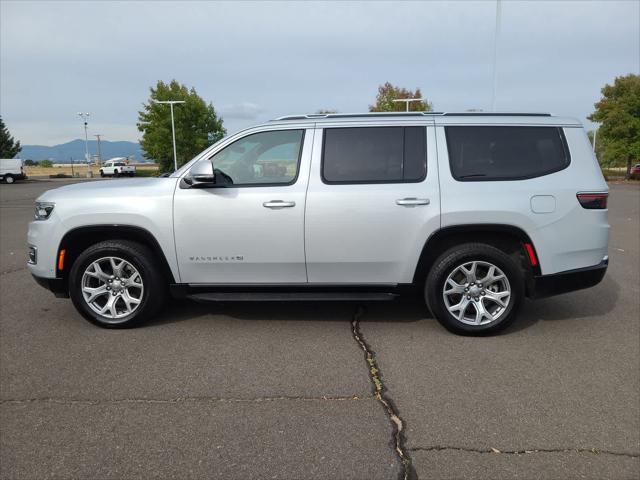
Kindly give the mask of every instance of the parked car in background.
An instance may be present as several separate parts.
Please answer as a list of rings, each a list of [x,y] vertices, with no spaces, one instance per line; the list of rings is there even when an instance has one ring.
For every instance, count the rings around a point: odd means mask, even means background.
[[[135,176],[136,172],[136,167],[132,165],[126,164],[126,159],[122,158],[117,158],[106,161],[100,169],[100,177],[113,176],[117,177],[122,175],[131,177]]]
[[[631,168],[630,173],[630,178],[635,179],[640,179],[640,163],[638,163]]]
[[[60,296],[70,297],[81,314],[98,325],[111,328],[131,326],[158,313],[168,293],[201,301],[294,300],[389,300],[404,292],[420,292],[434,316],[450,331],[474,336],[496,332],[512,324],[525,298],[537,298],[589,287],[601,282],[608,267],[608,188],[581,123],[577,120],[542,114],[413,113],[330,114],[284,117],[227,137],[209,148],[167,178],[150,178],[121,182],[85,182],[47,191],[36,201],[35,218],[28,230],[29,269],[38,282]]]
[[[17,180],[26,179],[27,177],[24,170],[23,160],[19,159],[0,159],[0,180],[6,183],[11,184]]]

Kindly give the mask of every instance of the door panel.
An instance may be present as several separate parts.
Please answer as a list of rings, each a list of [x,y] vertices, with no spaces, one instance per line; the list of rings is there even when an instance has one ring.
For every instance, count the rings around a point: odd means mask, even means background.
[[[223,188],[177,188],[174,199],[174,222],[176,249],[182,283],[195,284],[256,284],[307,283],[304,250],[304,222],[305,200],[314,130],[308,128],[304,133],[297,176],[291,185],[261,185],[247,179],[247,175],[257,175],[271,179],[278,175],[290,177],[292,172],[286,172],[273,159],[279,152],[267,154],[267,161],[261,160],[249,165],[243,165],[240,175],[252,186],[230,186]],[[225,160],[217,163],[214,154],[214,167],[227,168],[230,155],[220,155]],[[246,146],[239,151],[244,155],[247,150]],[[228,173],[233,174],[233,168],[229,167]]]
[[[310,283],[383,284],[410,283],[422,248],[429,235],[440,227],[440,199],[435,138],[433,126],[427,126],[426,131],[427,171],[426,178],[418,183],[328,184],[323,182],[321,172],[323,137],[323,129],[316,130],[306,207],[305,236],[308,279]]]

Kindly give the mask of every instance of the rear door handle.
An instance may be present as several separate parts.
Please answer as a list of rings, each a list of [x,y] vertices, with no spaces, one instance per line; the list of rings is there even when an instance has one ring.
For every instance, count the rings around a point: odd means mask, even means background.
[[[296,203],[292,201],[272,200],[273,201],[264,202],[263,205],[266,208],[277,209],[284,208],[288,208],[295,207]]]
[[[410,198],[405,198],[396,200],[396,204],[402,206],[408,206],[427,205],[430,203],[429,199],[423,199],[412,197]]]

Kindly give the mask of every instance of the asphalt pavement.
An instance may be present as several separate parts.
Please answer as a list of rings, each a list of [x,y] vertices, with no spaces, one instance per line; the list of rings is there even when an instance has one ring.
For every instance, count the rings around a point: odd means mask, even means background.
[[[85,321],[66,299],[58,299],[35,283],[25,267],[27,224],[32,216],[34,199],[42,192],[71,181],[55,180],[0,185],[0,479],[66,478],[117,479],[128,478],[391,479],[407,477],[426,479],[498,479],[639,478],[640,470],[640,188],[636,185],[611,185],[610,208],[611,235],[609,272],[601,284],[591,289],[524,304],[519,321],[501,336],[467,339],[449,334],[415,300],[363,305],[352,303],[277,303],[202,305],[183,301],[169,306],[158,320],[133,330],[102,330]],[[377,399],[367,354],[380,371],[382,394]],[[398,437],[395,419],[403,428]]]

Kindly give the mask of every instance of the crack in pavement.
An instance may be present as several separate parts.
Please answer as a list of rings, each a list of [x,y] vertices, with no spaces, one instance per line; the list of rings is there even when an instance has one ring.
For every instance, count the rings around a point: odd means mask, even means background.
[[[386,388],[382,379],[382,374],[376,360],[375,353],[367,343],[364,338],[360,330],[359,323],[361,318],[365,311],[364,307],[360,306],[354,314],[351,321],[352,333],[354,338],[364,352],[371,381],[373,385],[374,396],[383,406],[388,416],[392,423],[393,433],[393,443],[395,452],[399,459],[402,466],[399,478],[402,480],[413,480],[417,479],[417,475],[412,465],[411,459],[407,452],[405,445],[406,440],[403,431],[405,423],[400,416],[397,409],[387,394]]]
[[[206,396],[194,397],[179,397],[168,399],[131,398],[111,399],[101,399],[97,400],[87,399],[61,398],[50,397],[18,399],[8,399],[0,400],[0,405],[9,404],[19,404],[40,403],[92,405],[111,404],[158,404],[195,403],[252,403],[282,401],[306,401],[310,402],[315,401],[354,401],[373,400],[375,396],[368,396],[364,397],[356,395],[348,396],[324,396],[316,397],[294,396],[281,396],[246,398],[220,397],[210,397]]]
[[[423,451],[427,452],[436,451],[459,451],[484,454],[522,455],[540,453],[588,453],[597,455],[602,454],[635,458],[640,458],[640,453],[623,452],[606,450],[594,448],[537,448],[517,450],[501,450],[494,448],[477,448],[450,446],[441,446],[419,447],[413,447],[408,450],[413,451]]]
[[[16,268],[7,270],[0,272],[0,275],[3,275],[13,273],[27,269],[27,267],[18,267]]]

